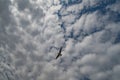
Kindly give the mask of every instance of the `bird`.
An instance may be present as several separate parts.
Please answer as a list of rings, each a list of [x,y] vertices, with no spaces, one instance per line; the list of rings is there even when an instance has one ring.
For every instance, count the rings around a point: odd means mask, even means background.
[[[57,56],[56,57],[57,60],[61,55],[62,57],[61,51],[62,53],[62,46],[59,51]]]

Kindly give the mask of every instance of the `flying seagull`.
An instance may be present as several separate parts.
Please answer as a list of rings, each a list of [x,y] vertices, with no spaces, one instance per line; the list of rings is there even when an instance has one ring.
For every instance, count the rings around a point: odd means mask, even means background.
[[[61,56],[62,56],[61,52],[62,50],[62,46],[59,51],[57,57],[56,55],[56,59]]]

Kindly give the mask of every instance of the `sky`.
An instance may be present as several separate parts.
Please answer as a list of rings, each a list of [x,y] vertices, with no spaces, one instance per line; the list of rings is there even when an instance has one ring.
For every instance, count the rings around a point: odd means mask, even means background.
[[[0,80],[119,80],[120,78],[120,0],[0,0]],[[62,56],[57,59],[55,59],[59,51],[60,47],[63,47]]]

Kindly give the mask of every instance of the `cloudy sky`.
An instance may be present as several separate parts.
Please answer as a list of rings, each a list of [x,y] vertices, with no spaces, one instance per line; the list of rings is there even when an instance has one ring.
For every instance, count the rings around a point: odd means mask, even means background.
[[[0,80],[119,80],[120,78],[120,0],[0,0]],[[56,60],[55,58],[61,46],[63,47],[62,53],[64,55]]]

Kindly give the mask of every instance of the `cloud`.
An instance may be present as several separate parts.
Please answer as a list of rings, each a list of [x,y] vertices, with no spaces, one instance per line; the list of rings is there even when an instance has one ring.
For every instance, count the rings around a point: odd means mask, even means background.
[[[119,60],[120,54],[120,49],[119,51],[120,43],[120,29],[119,27],[120,23],[119,14],[120,16],[118,5],[119,7],[119,0],[97,0],[99,1],[94,0],[88,1],[90,0],[76,0],[78,1],[70,0],[65,0],[67,1],[61,0],[26,0],[28,1],[10,0],[11,1],[2,0],[0,3],[0,9],[1,13],[0,16],[0,47],[0,79],[5,80],[9,79],[14,80],[54,80],[119,80],[120,72],[119,70],[120,66],[120,58]],[[61,46],[63,46],[63,50],[62,52],[63,56],[56,60],[55,58]]]

